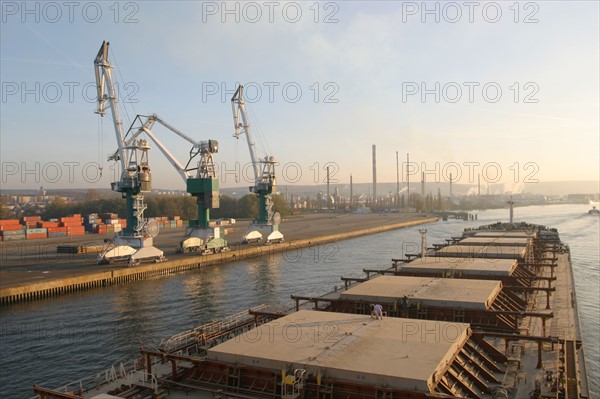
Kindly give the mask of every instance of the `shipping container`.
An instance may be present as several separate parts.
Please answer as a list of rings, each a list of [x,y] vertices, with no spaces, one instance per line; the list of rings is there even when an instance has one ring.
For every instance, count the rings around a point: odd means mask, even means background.
[[[70,216],[72,217],[64,217],[60,218],[60,222],[75,222],[82,223],[83,221],[83,219],[79,216],[74,216],[76,217]]]
[[[35,239],[43,239],[47,238],[47,233],[34,233],[30,234],[27,234],[26,237],[28,240]]]
[[[20,225],[20,221],[17,219],[0,219],[0,227],[5,226],[9,226]]]
[[[59,222],[53,222],[43,221],[39,221],[41,222],[37,222],[37,227],[41,228],[58,227],[59,227]]]
[[[61,231],[57,232],[48,232],[48,238],[65,237],[66,237],[67,234],[65,230],[64,232]]]
[[[32,234],[39,234],[44,233],[42,234],[47,234],[47,229],[45,228],[30,228],[25,230],[27,235]]]
[[[13,235],[3,236],[3,240],[6,241],[23,240],[27,237],[26,236],[25,234],[20,234],[22,235]]]
[[[81,222],[73,221],[68,221],[64,222],[61,222],[61,227],[77,227],[82,226],[82,224]]]
[[[0,231],[0,235],[5,236],[26,235],[25,234],[25,230],[21,229],[17,229],[19,230],[8,230]]]
[[[22,230],[23,228],[24,227],[19,224],[15,224],[17,225],[6,225],[0,226],[0,231],[13,231]]]
[[[25,216],[23,217],[22,218],[22,222],[26,223],[29,222],[37,222],[42,220],[41,217],[42,216]]]
[[[66,233],[67,229],[67,227],[48,227],[47,230],[48,233],[54,233],[59,232]]]

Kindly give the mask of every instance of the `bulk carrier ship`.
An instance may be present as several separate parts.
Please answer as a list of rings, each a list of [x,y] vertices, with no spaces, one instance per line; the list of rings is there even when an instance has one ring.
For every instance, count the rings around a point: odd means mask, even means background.
[[[560,239],[556,229],[524,223],[499,223],[466,230],[459,236],[417,254],[404,254],[385,269],[363,269],[365,276],[361,278],[343,278],[344,287],[317,297],[293,295],[294,306],[285,312],[264,305],[165,339],[155,348],[142,347],[137,359],[56,389],[34,386],[35,396],[43,399],[192,398],[321,398],[325,399],[458,398],[569,398],[588,398],[589,394],[569,248]],[[376,303],[383,311],[379,314],[372,314]]]

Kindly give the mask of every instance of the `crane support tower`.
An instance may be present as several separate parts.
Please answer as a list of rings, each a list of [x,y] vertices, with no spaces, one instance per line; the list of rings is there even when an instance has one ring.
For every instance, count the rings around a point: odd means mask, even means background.
[[[143,193],[151,191],[151,177],[148,153],[150,147],[147,140],[137,137],[127,140],[123,132],[123,125],[119,115],[118,100],[112,73],[112,66],[108,58],[109,43],[104,41],[94,61],[97,91],[97,112],[101,117],[106,114],[107,106],[111,111],[118,147],[115,154],[108,159],[120,162],[121,177],[119,181],[111,183],[112,190],[120,193],[126,201],[126,213],[127,227],[121,232],[116,234],[110,245],[99,256],[97,261],[101,264],[119,260],[127,260],[130,265],[136,264],[143,260],[151,259],[157,262],[164,261],[164,252],[153,246],[153,239],[158,233],[158,224],[153,221],[147,221],[143,214],[146,208]]]
[[[137,115],[132,125],[130,142],[143,134],[149,137],[168,160],[184,180],[187,192],[196,198],[197,212],[197,219],[189,221],[185,239],[178,244],[177,251],[181,253],[186,252],[216,253],[229,249],[227,241],[222,236],[221,227],[227,225],[236,223],[234,219],[225,219],[214,222],[210,222],[210,209],[219,208],[219,182],[216,176],[216,170],[213,155],[218,152],[218,144],[217,140],[196,141],[163,120],[158,115],[154,114],[149,116]],[[157,137],[152,130],[156,122],[185,140],[192,144],[188,161],[184,166]]]
[[[243,98],[243,86],[239,85],[231,101],[234,123],[234,137],[238,140],[241,134],[245,134],[247,141],[251,159],[255,181],[253,186],[250,187],[250,191],[256,194],[258,198],[258,213],[257,217],[249,226],[244,238],[244,243],[259,242],[263,239],[263,234],[267,234],[266,243],[275,243],[284,241],[284,236],[279,230],[279,225],[281,218],[278,212],[273,213],[272,209],[273,203],[271,195],[276,191],[275,164],[275,158],[272,156],[266,156],[260,159],[257,157],[255,145],[252,135],[251,126],[248,120],[245,102]]]

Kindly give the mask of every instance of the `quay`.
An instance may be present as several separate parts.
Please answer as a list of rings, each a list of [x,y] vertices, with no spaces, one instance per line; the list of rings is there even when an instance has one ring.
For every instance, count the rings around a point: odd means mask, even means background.
[[[148,263],[130,267],[117,263],[107,266],[95,265],[95,256],[69,254],[54,262],[49,262],[42,256],[29,256],[10,247],[10,243],[1,243],[0,250],[3,260],[0,270],[0,305],[10,305],[26,301],[37,300],[91,289],[95,289],[178,273],[211,265],[271,255],[279,252],[292,251],[333,242],[437,221],[437,217],[422,214],[350,215],[321,214],[299,219],[292,219],[283,225],[289,241],[277,244],[255,246],[233,244],[230,251],[207,255],[175,254],[174,248],[176,241],[184,235],[183,228],[164,237],[164,245],[171,245],[174,250],[166,253],[169,260],[159,263]],[[232,237],[233,241],[245,228],[242,223],[242,228],[237,228],[238,233]],[[59,262],[67,258],[67,262]]]

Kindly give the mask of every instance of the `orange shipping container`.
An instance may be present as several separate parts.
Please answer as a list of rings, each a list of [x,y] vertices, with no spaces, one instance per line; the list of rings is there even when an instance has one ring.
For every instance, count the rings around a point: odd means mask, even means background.
[[[26,237],[26,239],[43,239],[47,238],[47,234],[45,233],[36,233],[32,234],[28,234]]]
[[[38,228],[48,228],[59,227],[59,222],[47,222],[41,221],[43,222],[38,222],[37,225]]]
[[[82,226],[81,222],[73,221],[66,221],[61,223],[61,227],[75,227]]]
[[[48,227],[47,229],[48,233],[61,232],[66,232],[67,230],[67,228],[65,227]]]
[[[0,226],[9,226],[20,225],[20,221],[17,219],[2,219],[4,220],[0,220]]]
[[[73,232],[67,231],[67,236],[80,236],[85,235],[85,232]]]
[[[70,216],[72,217],[64,217],[60,218],[60,222],[77,222],[82,223],[83,221],[83,220],[80,216],[74,217]]]
[[[41,221],[41,216],[24,216],[22,219],[23,222],[34,222]]]
[[[20,230],[24,227],[19,224],[15,224],[17,225],[0,225],[0,231],[7,231]]]

